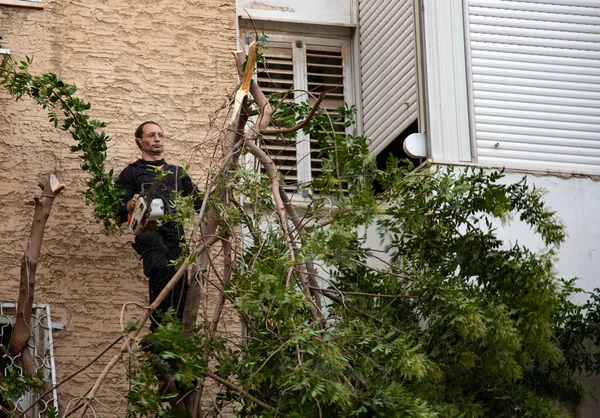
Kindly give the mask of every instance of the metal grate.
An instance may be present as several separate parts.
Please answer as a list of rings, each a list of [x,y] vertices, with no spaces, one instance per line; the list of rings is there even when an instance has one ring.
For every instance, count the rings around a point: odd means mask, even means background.
[[[34,304],[31,325],[31,338],[29,342],[29,348],[36,361],[37,370],[42,372],[44,379],[52,385],[56,386],[56,375],[53,349],[52,324],[49,305],[45,304]],[[4,347],[8,347],[12,335],[12,331],[16,318],[16,302],[0,302],[0,342]],[[24,416],[28,418],[40,418],[46,416],[49,407],[54,407],[58,412],[57,392],[54,388],[52,396],[45,400],[42,400]],[[25,411],[38,397],[33,393],[25,393],[22,397],[9,405],[3,405],[13,413]],[[7,375],[8,369],[11,365],[23,375],[23,371],[19,365],[18,358],[5,355],[0,359],[0,371],[3,377]]]

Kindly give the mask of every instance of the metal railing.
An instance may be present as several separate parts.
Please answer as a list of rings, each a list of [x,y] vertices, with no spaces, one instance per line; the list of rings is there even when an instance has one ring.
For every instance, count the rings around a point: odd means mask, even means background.
[[[50,312],[50,306],[46,304],[34,304],[31,322],[31,337],[29,341],[29,349],[35,360],[37,371],[42,373],[44,380],[54,387],[56,383],[56,372],[53,348],[52,323]],[[0,301],[0,343],[7,348],[9,344],[16,318],[16,303]],[[58,411],[57,390],[53,389],[52,393],[45,400],[40,400],[36,406],[30,409],[25,416],[29,418],[38,418],[45,417],[48,410],[53,407]],[[39,394],[28,392],[18,399],[4,406],[10,408],[11,413],[24,412],[36,401]],[[3,378],[8,375],[8,371],[11,367],[23,376],[23,371],[18,360],[19,355],[14,357],[4,353],[0,359],[0,374]]]

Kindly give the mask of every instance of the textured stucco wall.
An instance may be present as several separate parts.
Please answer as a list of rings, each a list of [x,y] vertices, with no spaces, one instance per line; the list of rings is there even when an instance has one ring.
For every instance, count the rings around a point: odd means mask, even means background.
[[[192,177],[199,182],[207,164],[206,153],[194,151],[193,146],[215,133],[209,126],[210,114],[224,102],[226,93],[235,83],[231,50],[235,49],[235,4],[233,0],[182,0],[168,1],[100,0],[45,0],[42,10],[0,5],[0,31],[3,45],[17,58],[34,57],[33,73],[56,72],[66,81],[77,84],[81,96],[92,103],[91,117],[107,122],[106,132],[112,137],[108,164],[118,171],[138,156],[132,133],[140,122],[151,119],[161,123],[167,136],[166,154],[170,163],[192,163]],[[71,137],[52,128],[44,113],[29,100],[14,102],[5,91],[0,90],[0,261],[4,271],[0,284],[0,300],[16,300],[21,253],[26,245],[34,207],[23,204],[37,192],[38,176],[56,171],[67,188],[56,201],[48,225],[38,269],[37,303],[50,303],[54,320],[66,323],[66,330],[55,333],[55,350],[59,380],[83,366],[120,333],[120,309],[125,302],[147,303],[147,284],[130,243],[131,235],[105,236],[93,221],[91,208],[85,206],[82,194],[87,177],[79,168],[78,158],[70,153]],[[125,383],[122,367],[113,373],[98,398],[122,412]],[[63,408],[72,396],[82,396],[100,369],[100,364],[89,369],[61,388],[61,401]],[[230,329],[238,331],[231,318]]]

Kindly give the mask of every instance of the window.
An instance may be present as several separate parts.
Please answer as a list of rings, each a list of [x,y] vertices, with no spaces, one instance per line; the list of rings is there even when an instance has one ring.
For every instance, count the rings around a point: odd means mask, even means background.
[[[324,92],[326,96],[322,105],[332,116],[336,114],[336,109],[346,103],[353,104],[351,65],[350,41],[307,37],[293,37],[282,35],[269,35],[268,48],[263,52],[264,62],[257,65],[257,82],[266,94],[275,93],[285,94],[290,91],[287,100],[314,103],[319,93]],[[294,138],[286,138],[271,136],[264,139],[264,148],[274,159],[284,177],[284,188],[289,191],[296,191],[298,187],[319,175],[321,168],[318,143],[300,130]],[[346,132],[342,122],[335,125],[336,132]]]
[[[42,370],[44,378],[54,386],[56,382],[56,378],[53,349],[52,324],[49,305],[40,305],[36,304],[33,308],[32,323],[31,329],[32,333],[29,343],[29,348],[37,363],[38,370]],[[9,346],[16,315],[16,304],[12,302],[0,302],[0,344],[7,348]],[[26,417],[43,417],[51,405],[58,410],[57,393],[55,388],[51,398],[41,401],[28,413]],[[38,397],[31,393],[27,393],[11,405],[2,405],[12,412],[24,412]],[[0,376],[5,376],[13,360],[9,356],[3,357],[4,353],[0,357]],[[17,370],[23,372],[17,365]]]
[[[600,34],[600,3],[565,0],[541,2],[536,1],[468,0],[466,25],[471,101],[472,134],[478,163],[485,165],[591,174],[600,174]]]

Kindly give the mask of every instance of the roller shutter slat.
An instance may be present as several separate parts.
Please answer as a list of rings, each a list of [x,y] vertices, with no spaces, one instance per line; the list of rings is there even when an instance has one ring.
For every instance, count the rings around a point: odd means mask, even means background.
[[[555,65],[570,66],[574,67],[583,73],[590,71],[598,70],[597,65],[597,61],[590,59],[579,59],[571,57],[535,55],[511,52],[502,52],[479,50],[472,50],[471,55],[474,60],[480,60],[493,61],[497,66],[508,65],[512,63],[522,64],[525,63],[529,65],[534,64]]]
[[[493,95],[495,93],[511,93],[529,95],[555,97],[563,97],[573,101],[582,100],[591,100],[595,101],[600,100],[600,93],[596,92],[580,91],[574,96],[573,91],[568,89],[564,90],[544,88],[532,86],[531,82],[520,85],[510,85],[507,80],[505,83],[474,83],[473,89],[475,95],[482,93],[488,93]]]
[[[567,146],[575,148],[583,148],[600,149],[600,142],[592,140],[576,139],[560,137],[561,138],[555,138],[547,136],[536,135],[531,135],[511,133],[485,132],[487,131],[481,129],[478,135],[478,140],[481,141],[485,140],[492,141],[495,143],[512,143],[533,144]]]
[[[492,165],[523,166],[577,172],[600,173],[600,1],[548,0],[541,1],[469,0],[468,19],[468,31],[471,45],[470,62],[476,147],[479,162]]]
[[[596,103],[596,107],[585,107],[565,106],[563,101],[555,104],[549,104],[544,101],[536,102],[531,102],[529,97],[521,97],[522,103],[514,99],[514,95],[512,100],[492,100],[475,98],[474,102],[475,106],[478,110],[478,114],[482,114],[478,109],[497,109],[511,111],[526,111],[538,113],[540,117],[544,117],[547,113],[565,114],[581,116],[587,116],[596,117],[600,116],[600,103]]]
[[[483,69],[500,69],[512,71],[530,71],[538,68],[538,64],[532,66],[532,62],[522,62],[515,60],[510,60],[510,58],[500,54],[496,59],[490,58],[480,58],[474,57],[472,60],[472,64],[474,68]],[[600,68],[579,66],[568,63],[568,59],[557,64],[544,63],[544,73],[573,74],[584,75],[598,77],[600,76]]]
[[[359,29],[361,70],[360,79],[363,102],[362,106],[364,134],[369,138],[371,151],[392,141],[417,118],[416,93],[416,67],[414,33],[413,0],[361,0],[359,4]]]
[[[514,53],[518,53],[528,55],[554,56],[559,57],[576,58],[590,60],[598,60],[598,53],[599,52],[565,48],[555,48],[550,51],[548,48],[536,45],[524,45],[478,42],[471,39],[471,44],[473,51],[480,51],[478,50]]]
[[[598,114],[587,115],[575,114],[563,112],[551,112],[540,109],[536,111],[510,108],[506,107],[493,108],[489,107],[478,107],[475,113],[476,117],[483,116],[493,116],[500,117],[517,118],[520,120],[545,122],[549,119],[554,123],[576,123],[584,126],[585,124],[594,125],[598,118]]]

